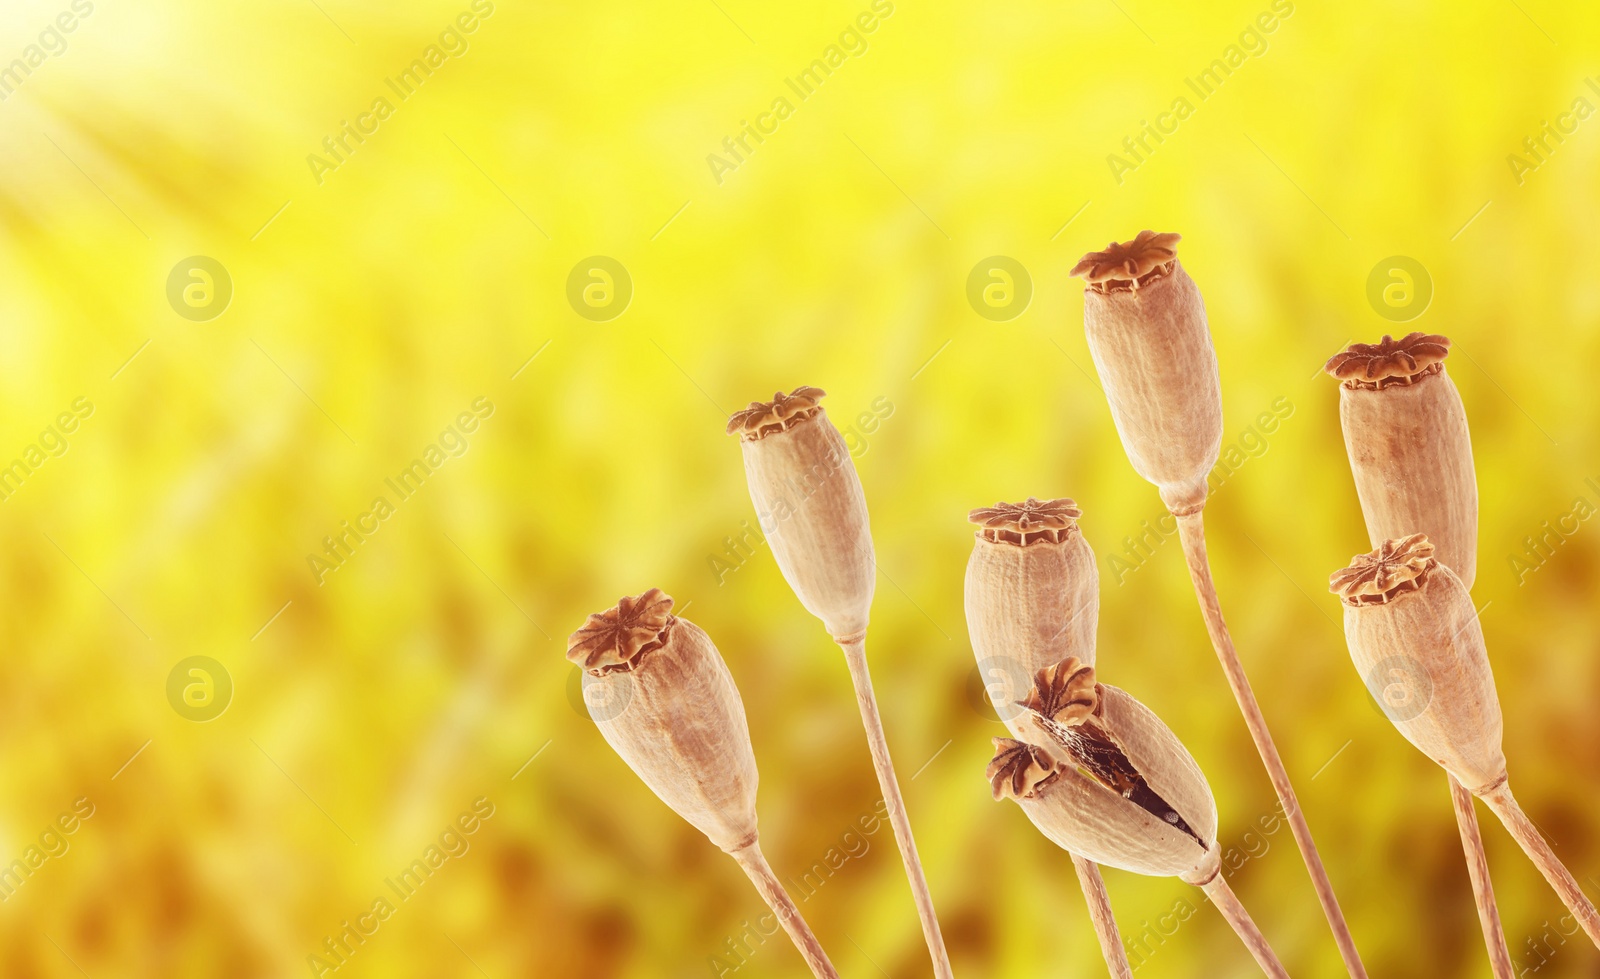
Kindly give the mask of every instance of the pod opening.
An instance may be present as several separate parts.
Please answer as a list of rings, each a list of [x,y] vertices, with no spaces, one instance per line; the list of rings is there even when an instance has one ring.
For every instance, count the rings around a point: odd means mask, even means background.
[[[665,645],[678,618],[670,615],[674,600],[658,588],[652,588],[638,596],[621,598],[616,606],[599,613],[591,614],[583,627],[570,635],[566,654],[568,659],[595,676],[635,669],[645,655]]]
[[[1145,229],[1129,242],[1112,242],[1103,250],[1085,254],[1068,274],[1084,278],[1088,290],[1104,294],[1119,291],[1135,292],[1151,283],[1172,273],[1176,267],[1176,244],[1182,237],[1175,233],[1159,233]]]
[[[1077,522],[1083,512],[1071,498],[1061,498],[1043,501],[1031,497],[1019,503],[998,502],[993,506],[969,511],[969,521],[979,527],[977,535],[987,541],[1024,547],[1039,543],[1061,543],[1077,532]]]
[[[732,415],[726,427],[727,434],[737,434],[742,441],[757,441],[767,436],[788,430],[822,412],[820,400],[826,394],[822,389],[801,385],[788,394],[776,392],[772,400],[765,402],[751,402],[747,408]]]
[[[1343,382],[1342,386],[1350,390],[1379,390],[1387,387],[1411,385],[1441,372],[1450,347],[1450,341],[1446,336],[1413,332],[1397,340],[1386,333],[1378,343],[1354,343],[1330,359],[1323,368],[1327,373]]]

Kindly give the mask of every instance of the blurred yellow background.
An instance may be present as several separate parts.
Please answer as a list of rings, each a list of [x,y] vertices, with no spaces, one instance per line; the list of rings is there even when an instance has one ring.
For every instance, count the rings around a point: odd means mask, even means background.
[[[890,742],[959,976],[1104,975],[1070,863],[1011,806],[991,802],[982,771],[1001,726],[984,703],[960,607],[971,507],[1030,496],[1075,496],[1102,564],[1101,674],[1153,707],[1190,746],[1217,791],[1224,844],[1255,851],[1231,882],[1297,977],[1344,974],[1288,833],[1246,836],[1277,805],[1210,651],[1175,541],[1129,572],[1112,561],[1161,505],[1124,459],[1083,341],[1077,256],[1146,227],[1183,233],[1182,258],[1206,297],[1222,372],[1227,438],[1246,453],[1209,505],[1211,555],[1231,625],[1373,976],[1468,976],[1488,973],[1442,774],[1390,729],[1350,665],[1325,577],[1367,547],[1323,361],[1346,342],[1422,328],[1457,341],[1449,364],[1472,421],[1483,507],[1477,594],[1507,717],[1506,750],[1522,801],[1581,879],[1600,878],[1600,672],[1592,619],[1600,530],[1586,522],[1527,574],[1510,563],[1600,477],[1596,209],[1600,122],[1573,107],[1599,104],[1600,12],[1551,0],[1438,3],[1098,0],[996,6],[834,0],[790,10],[741,0],[684,0],[629,9],[479,0],[413,3],[18,0],[0,8],[0,369],[0,463],[19,458],[0,504],[0,863],[44,856],[0,903],[0,976],[259,977],[327,974],[308,959],[386,896],[394,909],[337,972],[354,977],[703,977],[762,906],[734,864],[648,793],[583,716],[563,637],[620,596],[660,585],[717,641],[744,693],[760,768],[763,847],[782,876],[817,862],[879,799],[842,661],[761,549],[730,571],[718,564],[753,515],[727,414],[778,389],[817,384],[841,428],[870,413],[855,442],[882,571],[868,643]],[[925,977],[930,969],[893,841],[882,829],[801,907],[845,976]],[[1563,909],[1498,825],[1483,825],[1513,957],[1545,976],[1594,975],[1600,955],[1579,938],[1533,946]],[[1140,978],[1255,975],[1244,949],[1211,908],[1203,907],[1140,961]],[[1124,934],[1135,937],[1199,893],[1185,884],[1106,873]],[[1390,322],[1368,298],[1368,273],[1397,254],[1426,269],[1432,301],[1412,323]],[[1023,268],[1032,296],[1009,307],[969,303],[969,274],[994,255]],[[801,959],[777,938],[746,955],[737,976],[800,977]],[[386,884],[433,846],[448,858],[409,899]],[[1282,403],[1292,408],[1270,434],[1249,428]],[[432,473],[391,490],[416,458]]]

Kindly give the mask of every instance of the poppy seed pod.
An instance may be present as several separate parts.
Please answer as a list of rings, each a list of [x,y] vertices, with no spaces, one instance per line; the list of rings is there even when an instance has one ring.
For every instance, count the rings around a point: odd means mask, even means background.
[[[1095,682],[1094,669],[1070,659],[1040,672],[1024,707],[1036,733],[1034,743],[999,738],[987,772],[996,799],[1013,798],[1045,835],[1064,849],[1100,864],[1152,876],[1176,876],[1195,884],[1207,884],[1221,869],[1215,841],[1218,817],[1211,791],[1197,764],[1172,732],[1153,713],[1120,689]]]
[[[1330,577],[1330,588],[1343,603],[1346,637],[1353,662],[1386,713],[1405,738],[1457,778],[1477,795],[1506,778],[1506,762],[1502,749],[1503,720],[1477,611],[1461,579],[1435,556],[1435,548],[1425,533],[1389,540]]]
[[[627,704],[619,713],[590,711],[605,740],[665,803],[724,850],[732,852],[753,841],[757,836],[755,803],[758,775],[742,700],[721,655],[706,634],[691,622],[671,615],[674,600],[654,587],[636,598],[624,597],[615,608],[590,616],[586,624],[569,638],[567,657],[586,671],[585,686],[605,683],[629,686],[625,693],[585,701]]]
[[[1108,399],[1119,436],[1135,471],[1158,487],[1164,504],[1175,514],[1194,513],[1205,505],[1208,477],[1219,456],[1223,436],[1219,370],[1200,292],[1177,259],[1175,247],[1181,236],[1143,231],[1129,243],[1112,242],[1104,251],[1087,253],[1069,273],[1086,279],[1084,319],[1089,348]]]
[[[819,404],[824,391],[802,385],[788,395],[778,392],[771,402],[754,402],[730,418],[726,432],[739,435],[750,493],[764,534],[782,573],[805,608],[820,619],[842,651],[851,676],[874,768],[917,908],[937,979],[952,979],[952,969],[893,766],[866,659],[865,644],[876,571],[865,496],[845,441]]]
[[[1478,498],[1470,435],[1462,400],[1444,365],[1451,344],[1447,337],[1414,332],[1397,341],[1387,334],[1376,344],[1354,344],[1329,360],[1324,370],[1340,381],[1340,417],[1353,476],[1372,546],[1414,533],[1425,533],[1437,549],[1437,559],[1450,568],[1470,592],[1476,577]]]
[[[966,571],[964,604],[972,647],[996,710],[1016,734],[1020,730],[1011,724],[1020,711],[1015,702],[1025,697],[1035,672],[1073,656],[1089,667],[1094,664],[1100,585],[1093,552],[1076,524],[1082,512],[1071,499],[1040,501],[1031,497],[1020,503],[1003,503],[970,511],[969,520],[979,527]]]
[[[875,563],[864,494],[845,441],[820,404],[825,391],[802,385],[786,396],[779,391],[771,402],[756,402],[731,417],[726,430],[740,438],[749,490],[764,534],[783,575],[808,611],[822,620],[831,636],[840,641],[866,632],[875,582]]]
[[[584,626],[569,636],[567,657],[585,671],[585,685],[606,684],[625,688],[585,702],[627,705],[619,712],[590,710],[605,740],[659,798],[737,860],[818,979],[839,979],[831,962],[762,853],[759,845],[755,804],[758,776],[742,701],[724,661],[707,635],[691,622],[671,615],[673,600],[654,587],[639,596],[622,598],[617,606],[589,617]]]

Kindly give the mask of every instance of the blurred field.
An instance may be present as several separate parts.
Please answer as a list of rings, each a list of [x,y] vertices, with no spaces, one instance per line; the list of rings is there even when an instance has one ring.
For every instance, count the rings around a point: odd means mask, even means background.
[[[782,8],[739,0],[690,0],[625,9],[461,0],[409,4],[19,0],[0,9],[0,64],[38,62],[0,82],[0,462],[35,455],[0,507],[0,864],[55,849],[0,905],[0,976],[248,979],[321,973],[307,960],[384,897],[394,910],[337,971],[341,977],[702,977],[762,906],[735,865],[648,794],[581,715],[562,639],[590,612],[659,585],[719,642],[750,708],[766,854],[785,876],[817,862],[879,799],[840,657],[761,551],[721,578],[711,562],[752,517],[727,413],[802,383],[823,387],[836,420],[880,413],[856,441],[882,570],[869,649],[908,803],[959,976],[1104,976],[1069,863],[1013,807],[991,803],[981,772],[1000,727],[983,704],[960,606],[970,507],[1031,495],[1076,497],[1103,568],[1100,670],[1163,715],[1209,772],[1227,844],[1252,852],[1232,883],[1297,977],[1343,975],[1290,837],[1258,831],[1276,803],[1211,654],[1174,541],[1129,573],[1111,562],[1161,505],[1124,459],[1086,353],[1074,259],[1144,227],[1183,232],[1183,261],[1205,294],[1222,370],[1228,436],[1245,454],[1208,507],[1211,552],[1226,611],[1373,976],[1487,975],[1443,776],[1387,726],[1350,666],[1325,577],[1366,545],[1323,360],[1348,341],[1419,328],[1455,338],[1450,365],[1473,425],[1483,506],[1478,600],[1495,663],[1518,795],[1580,877],[1600,878],[1599,527],[1588,521],[1520,582],[1510,560],[1600,479],[1600,280],[1595,279],[1600,118],[1581,118],[1531,171],[1507,160],[1581,98],[1600,108],[1600,13],[1577,4],[1088,0],[989,7],[878,1],[871,31],[840,41],[870,0]],[[893,843],[883,829],[802,906],[846,977],[930,974]],[[1512,955],[1543,977],[1595,975],[1600,954],[1581,940],[1531,947],[1563,909],[1503,831],[1484,823]],[[1255,975],[1233,933],[1205,905],[1141,962],[1140,978]],[[1413,257],[1432,275],[1432,305],[1410,325],[1383,320],[1367,300],[1368,271],[1393,254]],[[1033,297],[1021,316],[996,323],[968,305],[968,272],[996,254],[1028,270]],[[1107,872],[1123,931],[1135,936],[1199,893],[1179,883]],[[191,255],[215,259],[233,285],[225,312],[197,323],[168,303],[168,275]],[[189,720],[167,697],[175,664],[209,656],[232,678],[231,704],[213,721]],[[594,322],[569,300],[568,273],[590,255],[619,262],[633,288],[621,317]],[[1120,181],[1107,159],[1181,97],[1194,109]],[[778,938],[754,948],[739,977],[800,977],[801,960]],[[385,884],[433,846],[449,857],[409,900]],[[1236,43],[1253,50],[1206,99],[1187,83]],[[329,572],[310,562],[347,523],[374,528]],[[836,43],[853,48],[805,98],[788,83]],[[407,499],[386,484],[432,447],[442,462]],[[422,85],[388,85],[433,44],[442,51]],[[372,130],[333,159],[322,145],[348,123]],[[733,162],[723,140],[774,123]],[[1281,402],[1293,408],[1272,433],[1246,431]],[[39,843],[80,799],[93,815]],[[1272,32],[1239,37],[1274,9]]]

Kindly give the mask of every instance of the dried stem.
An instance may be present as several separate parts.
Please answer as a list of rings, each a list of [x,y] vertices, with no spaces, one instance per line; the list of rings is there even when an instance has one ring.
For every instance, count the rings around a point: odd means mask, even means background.
[[[1113,913],[1109,896],[1097,863],[1072,854],[1072,860],[1106,964],[1112,979],[1132,979],[1132,973]]]
[[[1201,887],[1205,892],[1246,946],[1256,961],[1267,975],[1273,979],[1288,979],[1288,973],[1247,911],[1226,882],[1220,873]]]
[[[1514,972],[1505,940],[1490,876],[1487,860],[1475,813],[1473,797],[1454,776],[1447,776],[1454,808],[1474,894],[1479,919],[1495,979],[1513,979]]]
[[[794,903],[766,861],[757,843],[753,843],[731,853],[753,882],[805,960],[817,979],[839,979],[838,974]]]
[[[1279,798],[1348,972],[1352,979],[1366,979],[1367,975],[1284,766],[1242,666],[1223,617],[1207,557],[1202,511],[1176,516],[1188,567],[1210,638],[1250,733]]]
[[[949,959],[893,767],[872,685],[864,650],[864,636],[840,643],[853,680],[857,700],[876,773],[917,908],[926,943],[929,949],[937,979],[953,979]]]
[[[1593,942],[1600,948],[1600,917],[1571,874],[1552,850],[1545,839],[1514,798],[1507,782],[1502,782],[1479,796],[1500,819],[1554,889]]]

